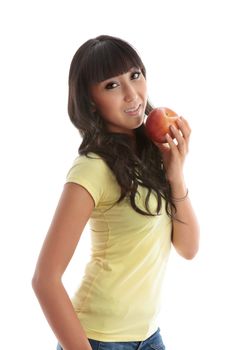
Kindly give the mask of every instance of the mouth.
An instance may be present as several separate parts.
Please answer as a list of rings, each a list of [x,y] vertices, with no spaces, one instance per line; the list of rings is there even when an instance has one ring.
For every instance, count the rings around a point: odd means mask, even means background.
[[[130,108],[125,109],[124,112],[130,115],[133,115],[138,113],[141,107],[141,104],[137,105],[139,106],[134,106]]]

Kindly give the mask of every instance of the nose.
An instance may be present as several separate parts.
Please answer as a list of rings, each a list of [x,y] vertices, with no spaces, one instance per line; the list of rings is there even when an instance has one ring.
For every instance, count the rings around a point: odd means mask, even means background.
[[[130,84],[128,84],[125,86],[124,93],[124,99],[126,102],[130,102],[133,101],[137,99],[137,92],[134,87]]]

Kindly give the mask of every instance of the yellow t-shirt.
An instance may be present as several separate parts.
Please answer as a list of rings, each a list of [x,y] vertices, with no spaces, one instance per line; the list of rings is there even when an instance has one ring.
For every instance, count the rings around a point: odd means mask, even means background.
[[[96,204],[89,221],[92,245],[91,258],[87,264],[84,275],[76,292],[71,300],[75,310],[88,338],[103,341],[143,341],[152,335],[158,328],[158,316],[160,305],[160,295],[161,287],[171,246],[171,220],[165,210],[165,201],[163,200],[161,215],[152,217],[142,215],[133,210],[127,197],[117,205],[112,206],[120,196],[120,188],[112,171],[101,157],[93,153],[88,154],[95,159],[91,159],[85,156],[78,156],[75,160],[67,175],[66,182],[72,182],[77,183],[86,188],[93,198]],[[139,193],[136,197],[136,204],[145,211],[144,201],[147,191],[144,187],[139,186]],[[151,194],[149,205],[153,211],[157,206],[156,196]]]

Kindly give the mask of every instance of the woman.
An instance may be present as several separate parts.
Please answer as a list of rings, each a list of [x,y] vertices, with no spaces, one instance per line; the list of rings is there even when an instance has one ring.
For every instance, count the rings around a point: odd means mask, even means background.
[[[32,285],[46,317],[59,342],[57,349],[70,350],[111,349],[165,349],[160,333],[158,317],[160,305],[160,292],[172,243],[179,254],[187,259],[192,259],[198,251],[199,233],[198,223],[189,198],[183,172],[184,161],[187,154],[191,129],[185,118],[179,118],[177,128],[173,127],[172,132],[176,141],[166,134],[167,144],[156,144],[146,136],[144,122],[147,115],[153,108],[148,100],[145,68],[135,49],[125,41],[114,37],[103,35],[86,42],[79,48],[72,59],[69,75],[69,92],[68,111],[71,121],[79,131],[82,139],[78,155],[68,172],[63,191],[39,257],[33,278]],[[92,240],[92,254],[79,287],[71,301],[62,283],[62,276],[74,252],[84,228],[89,221]]]

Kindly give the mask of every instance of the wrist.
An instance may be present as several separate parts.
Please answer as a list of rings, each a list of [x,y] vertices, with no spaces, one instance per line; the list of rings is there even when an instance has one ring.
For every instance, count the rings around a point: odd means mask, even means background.
[[[172,172],[172,175],[171,173],[169,177],[167,173],[166,176],[166,177],[171,186],[179,186],[185,183],[185,179],[183,171],[182,171],[178,173]]]
[[[182,198],[186,196],[187,196],[187,187],[184,181],[180,181],[182,182],[178,182],[170,183],[171,189],[171,194],[172,198]]]
[[[187,196],[188,198],[189,191],[187,187],[185,195],[181,197],[174,197],[172,196],[171,198],[173,202],[181,202],[185,200],[186,200]]]

